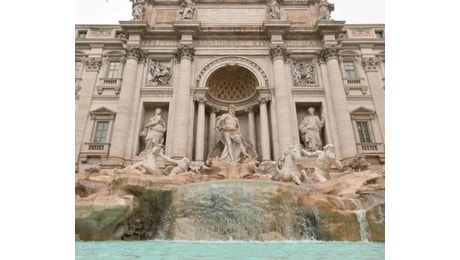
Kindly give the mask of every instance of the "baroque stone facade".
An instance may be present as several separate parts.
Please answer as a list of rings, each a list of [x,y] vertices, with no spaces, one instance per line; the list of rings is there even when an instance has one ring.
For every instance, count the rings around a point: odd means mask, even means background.
[[[118,25],[75,25],[75,73],[76,143],[75,160],[77,173],[96,166],[103,168],[122,168],[142,161],[146,142],[142,133],[152,116],[161,116],[166,128],[163,138],[164,154],[177,159],[186,157],[193,161],[204,163],[220,136],[216,131],[215,119],[228,112],[228,106],[233,105],[241,136],[254,150],[258,161],[277,161],[292,145],[306,145],[298,126],[309,113],[309,108],[314,108],[314,114],[325,124],[317,130],[322,144],[334,144],[337,158],[342,161],[353,158],[358,154],[364,156],[374,169],[383,169],[385,154],[385,109],[384,105],[385,69],[384,24],[347,24],[333,19],[334,4],[324,0],[280,0],[276,1],[240,0],[201,1],[197,0],[147,0],[133,2],[133,20],[120,21]]]

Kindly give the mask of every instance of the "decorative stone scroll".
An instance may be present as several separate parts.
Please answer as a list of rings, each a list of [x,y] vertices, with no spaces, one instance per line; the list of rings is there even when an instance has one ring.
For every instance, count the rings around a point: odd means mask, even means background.
[[[376,70],[377,70],[377,66],[379,65],[380,61],[378,58],[362,58],[362,60],[361,62],[365,70],[369,71]]]
[[[126,50],[126,59],[133,58],[139,61],[146,60],[147,55],[145,51],[138,46],[128,46]]]
[[[316,55],[319,61],[326,61],[328,58],[333,57],[337,57],[340,50],[337,46],[333,45],[332,46],[328,46],[316,51]]]
[[[184,58],[189,58],[187,59],[193,60],[193,58],[195,51],[194,47],[189,45],[181,45],[179,46],[178,46],[175,56],[176,60],[179,62]]]
[[[89,71],[98,71],[100,68],[102,64],[102,60],[101,58],[97,58],[91,57],[92,58],[87,58],[83,61],[86,67],[86,70]]]
[[[148,81],[148,82],[153,84],[154,85],[167,85],[170,83],[171,75],[172,75],[171,70],[171,66],[167,66],[158,61],[154,61],[152,60],[149,68]]]
[[[294,80],[294,84],[297,85],[315,84],[316,82],[315,71],[315,67],[312,61],[295,61],[292,66],[293,66],[292,71]]]

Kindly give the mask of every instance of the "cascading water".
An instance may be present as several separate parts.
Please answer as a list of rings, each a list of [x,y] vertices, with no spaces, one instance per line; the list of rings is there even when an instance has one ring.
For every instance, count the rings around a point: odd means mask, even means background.
[[[369,242],[369,227],[368,222],[366,218],[366,210],[364,210],[360,209],[362,210],[358,210],[352,211],[357,215],[357,219],[359,223],[360,227],[360,231],[361,241],[368,242]]]
[[[359,224],[359,230],[361,241],[365,242],[369,242],[370,238],[369,230],[369,226],[368,222],[366,218],[366,211],[362,207],[361,201],[358,199],[343,198],[339,197],[335,197],[334,200],[337,206],[346,212],[350,212],[355,214],[358,222]]]
[[[315,237],[312,227],[312,222],[303,212],[298,210],[298,194],[306,194],[306,189],[299,187],[267,181],[233,181],[210,182],[185,185],[178,188],[174,196],[172,205],[175,222],[174,235],[176,239],[207,240],[246,240],[287,239],[293,240],[306,239],[314,239]]]

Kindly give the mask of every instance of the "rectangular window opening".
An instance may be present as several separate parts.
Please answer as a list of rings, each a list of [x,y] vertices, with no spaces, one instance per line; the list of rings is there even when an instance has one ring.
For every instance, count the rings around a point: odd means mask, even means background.
[[[97,121],[94,136],[93,142],[96,143],[105,143],[108,130],[109,121]]]
[[[354,63],[353,61],[344,61],[345,78],[350,79],[355,79],[357,78],[356,75]]]
[[[370,134],[369,121],[356,121],[359,138],[361,143],[371,143],[373,142]]]

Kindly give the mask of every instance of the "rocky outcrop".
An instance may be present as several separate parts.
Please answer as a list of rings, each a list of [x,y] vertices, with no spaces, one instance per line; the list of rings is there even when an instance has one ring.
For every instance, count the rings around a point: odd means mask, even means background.
[[[158,239],[193,240],[290,240],[385,241],[385,229],[384,174],[370,171],[332,174],[332,180],[320,183],[305,183],[298,185],[267,180],[243,179],[207,181],[211,178],[192,172],[183,173],[173,177],[141,174],[132,169],[85,173],[76,175],[76,238],[83,240],[135,240]]]

